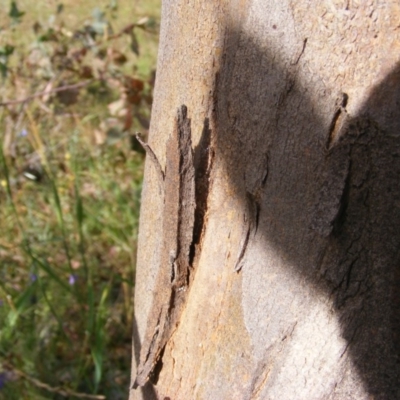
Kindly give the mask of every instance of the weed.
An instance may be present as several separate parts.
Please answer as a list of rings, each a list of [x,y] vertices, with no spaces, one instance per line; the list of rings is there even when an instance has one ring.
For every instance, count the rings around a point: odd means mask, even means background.
[[[45,23],[35,14],[34,3],[11,1],[8,16],[0,17],[0,72],[3,78],[0,100],[0,213],[0,398],[8,399],[111,398],[126,398],[129,379],[136,239],[140,199],[143,156],[132,148],[131,136],[134,130],[147,127],[150,112],[157,24],[157,11],[115,29],[119,20],[117,2],[112,0],[104,9],[97,8],[83,21],[81,12],[73,22],[66,6],[59,5]],[[151,42],[153,47],[153,59],[141,55],[145,48]],[[152,10],[156,9],[158,1],[154,1]],[[28,35],[27,26],[34,27]]]

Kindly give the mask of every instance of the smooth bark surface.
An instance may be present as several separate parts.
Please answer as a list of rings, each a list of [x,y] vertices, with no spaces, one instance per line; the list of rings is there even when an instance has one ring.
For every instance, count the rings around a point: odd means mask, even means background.
[[[191,281],[180,323],[167,343],[150,382],[130,392],[131,399],[387,399],[400,399],[400,56],[400,4],[396,1],[329,1],[247,0],[224,1],[164,0],[163,4],[161,37],[154,102],[149,141],[162,166],[166,166],[165,147],[173,127],[177,108],[186,103],[191,120],[196,174],[196,206]],[[159,270],[168,266],[168,260],[162,260],[163,226],[163,203],[155,170],[146,162],[141,214],[135,300],[132,375],[134,381]]]

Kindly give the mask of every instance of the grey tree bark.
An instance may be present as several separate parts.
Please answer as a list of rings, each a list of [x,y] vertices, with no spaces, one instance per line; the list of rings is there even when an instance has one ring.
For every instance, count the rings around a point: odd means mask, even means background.
[[[285,400],[354,399],[400,399],[400,36],[400,3],[396,0],[381,1],[293,0],[164,0],[158,66],[149,142],[162,166],[166,166],[165,146],[173,128],[177,108],[186,103],[191,121],[196,171],[196,209],[190,281],[181,319],[168,341],[146,386],[130,390],[130,399],[281,399]],[[135,300],[132,375],[134,382],[151,309],[159,269],[168,267],[168,260],[161,259],[163,207],[155,169],[147,161],[142,199]]]

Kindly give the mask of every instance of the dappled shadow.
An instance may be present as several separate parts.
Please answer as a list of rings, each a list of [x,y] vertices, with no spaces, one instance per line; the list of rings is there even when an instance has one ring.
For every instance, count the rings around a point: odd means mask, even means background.
[[[249,242],[262,239],[265,247],[271,247],[285,259],[287,283],[296,275],[316,292],[328,299],[339,320],[342,336],[347,342],[347,351],[365,385],[366,390],[377,399],[399,399],[400,337],[400,118],[400,64],[373,90],[357,115],[347,115],[346,104],[353,100],[340,92],[332,93],[318,81],[310,99],[307,87],[298,77],[296,67],[280,61],[277,56],[248,38],[238,32],[229,32],[215,89],[215,108],[214,112],[216,151],[223,161],[232,186],[243,202],[243,212],[252,218],[253,232]],[[254,287],[251,296],[258,297],[268,283],[259,279],[258,287]],[[248,261],[243,268],[251,268],[251,251],[248,244]],[[288,293],[276,293],[277,298]],[[327,99],[331,101],[331,111],[328,106]]]

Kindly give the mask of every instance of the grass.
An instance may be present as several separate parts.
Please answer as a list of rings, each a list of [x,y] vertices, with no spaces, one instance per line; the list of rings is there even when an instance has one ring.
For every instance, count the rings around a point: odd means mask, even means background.
[[[91,398],[123,399],[127,397],[130,373],[132,320],[136,243],[141,188],[143,155],[132,148],[130,133],[141,128],[139,118],[133,119],[127,128],[125,118],[110,112],[110,104],[124,99],[118,82],[106,90],[96,81],[80,92],[78,100],[69,104],[56,96],[47,101],[40,99],[0,108],[0,222],[0,399],[34,399]],[[37,77],[38,69],[26,70],[21,67],[29,56],[36,36],[30,31],[34,21],[46,26],[58,2],[20,0],[17,7],[26,13],[14,27],[10,25],[5,14],[0,15],[0,42],[9,43],[16,48],[9,61],[9,75],[3,83],[0,101],[23,97],[41,89],[50,78]],[[125,37],[117,38],[111,46],[122,54],[129,54],[127,62],[120,67],[113,65],[112,76],[130,76],[136,78],[132,85],[144,82],[144,87],[131,109],[143,119],[149,119],[151,99],[151,74],[154,67],[158,35],[152,29],[137,32],[140,54],[136,55],[129,51],[130,41]],[[95,1],[79,2],[70,0],[65,2],[62,17],[64,28],[79,27],[91,19],[91,12],[96,6],[105,10],[116,31],[143,17],[150,17],[152,28],[159,19],[159,1],[120,2],[120,8],[111,12],[106,6],[113,3]],[[56,79],[73,79],[66,72],[58,70]],[[86,62],[93,66],[97,59],[93,57]],[[35,173],[36,181],[25,179]]]

